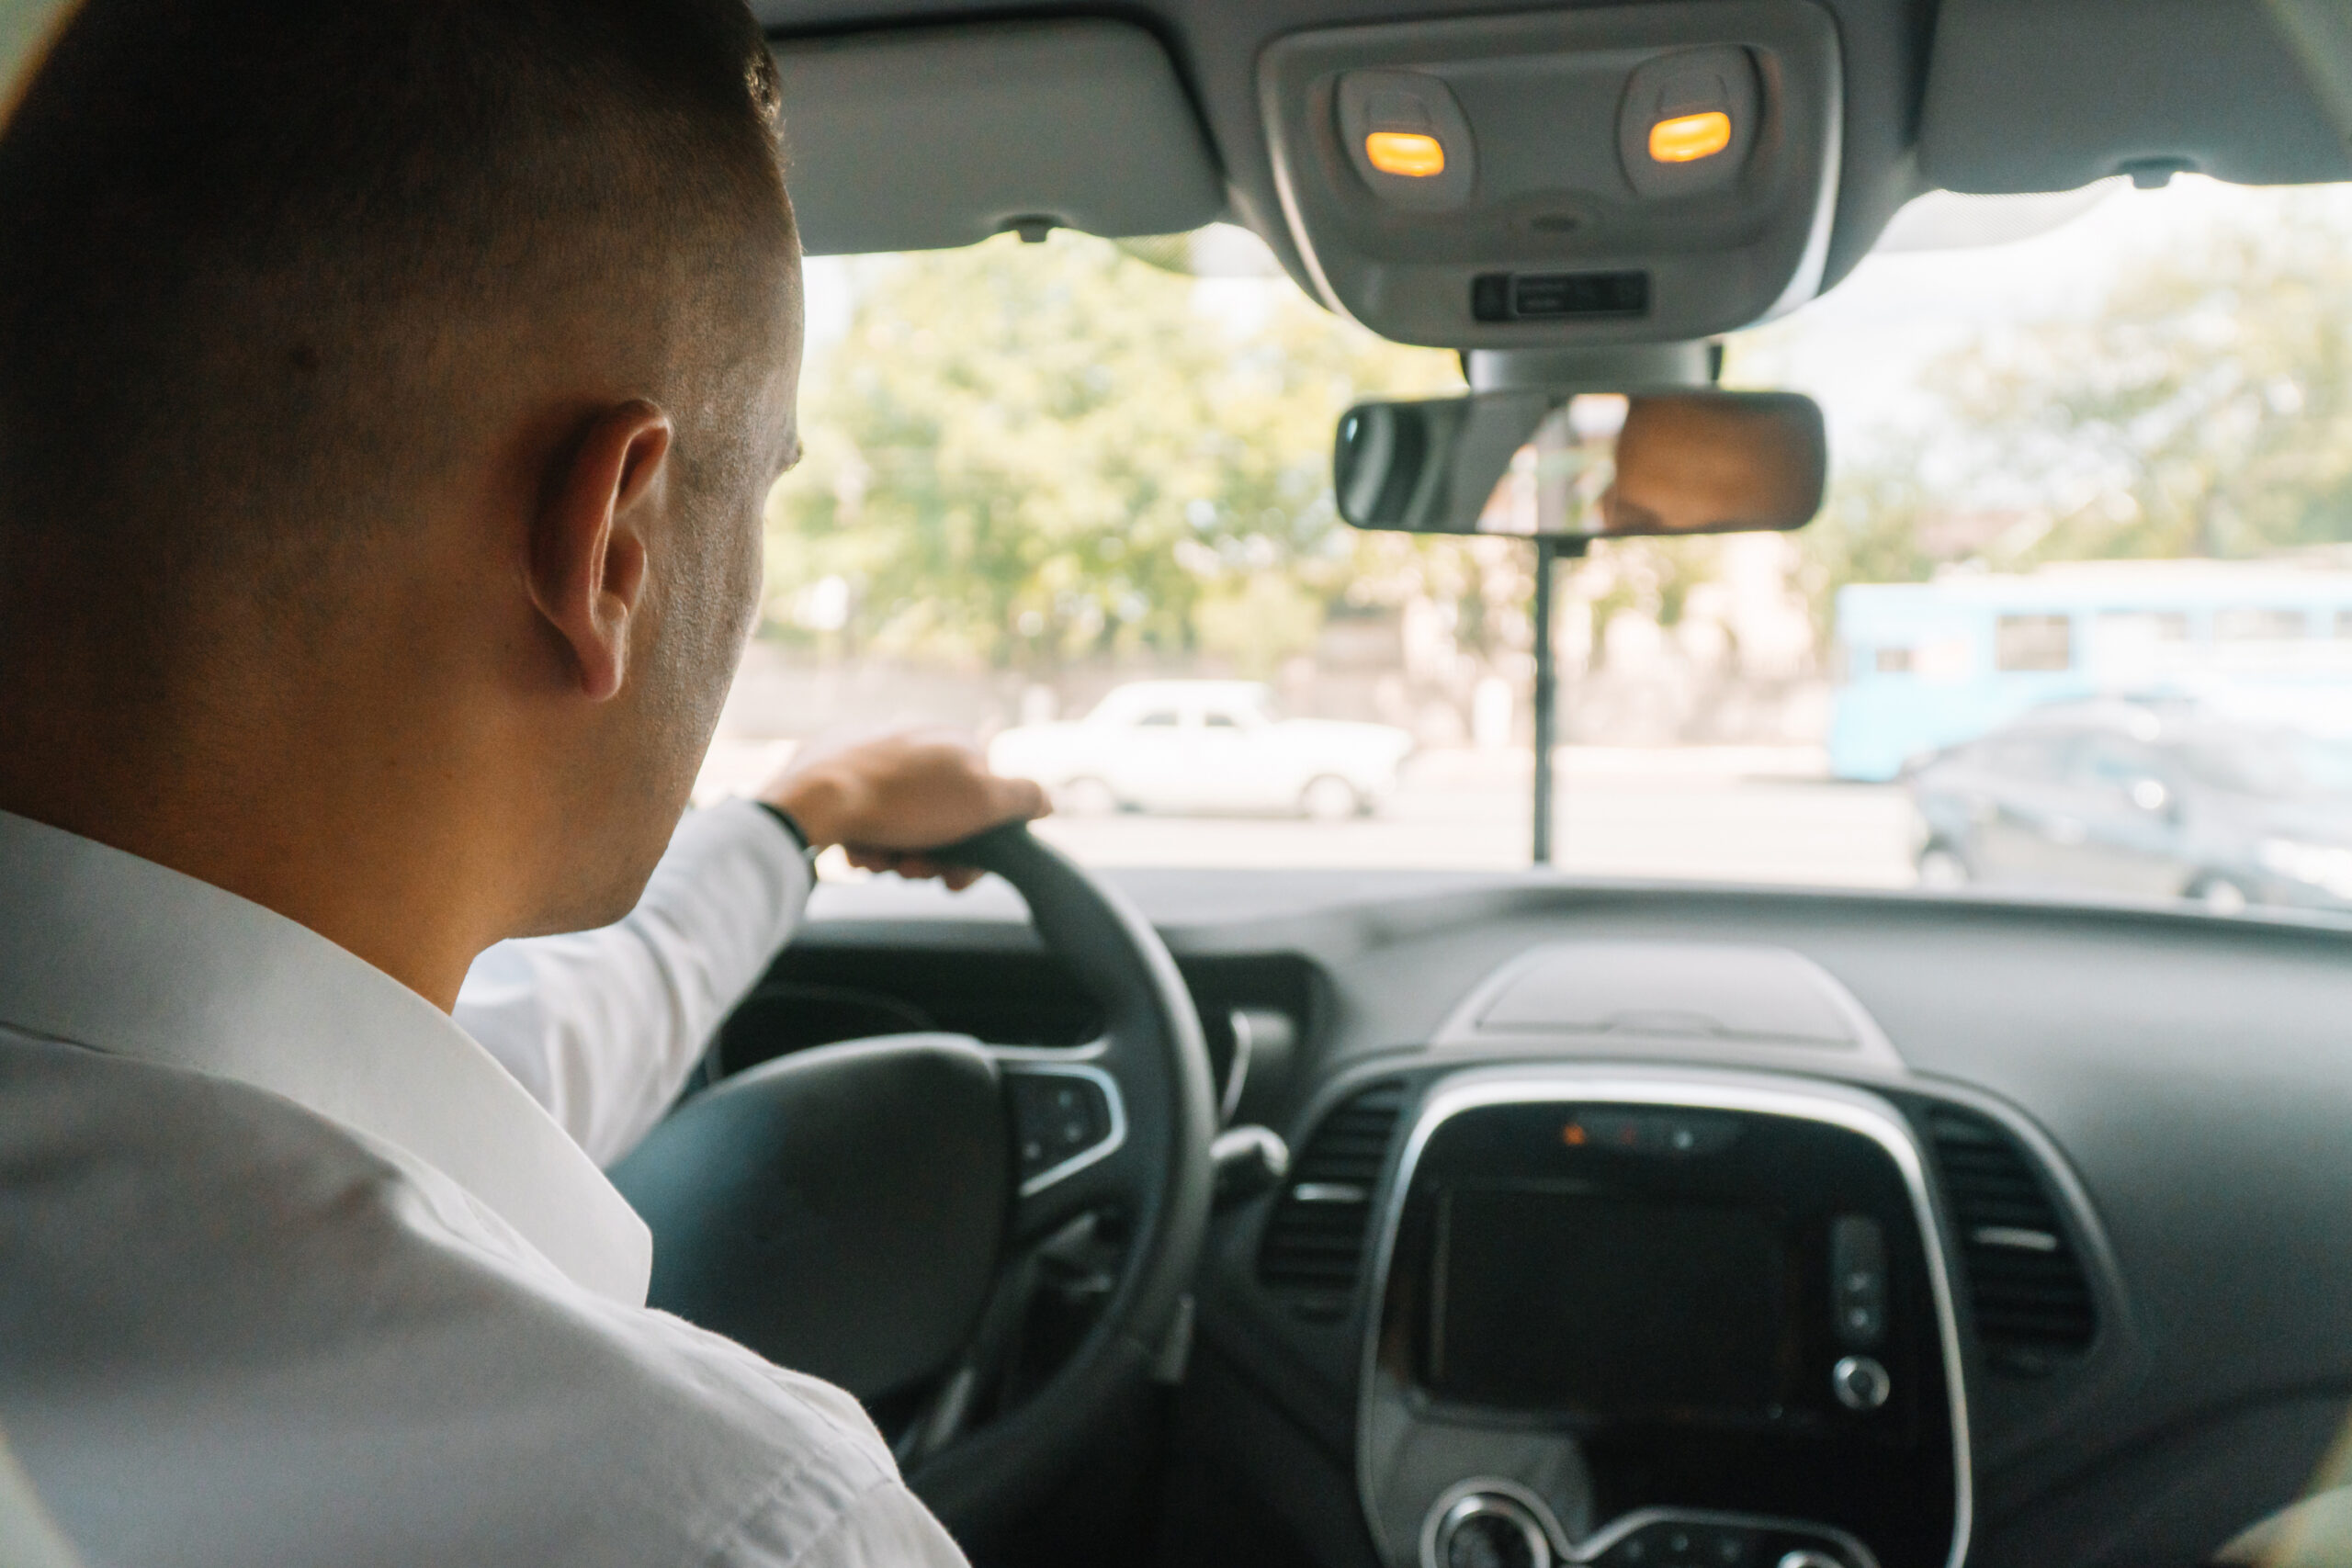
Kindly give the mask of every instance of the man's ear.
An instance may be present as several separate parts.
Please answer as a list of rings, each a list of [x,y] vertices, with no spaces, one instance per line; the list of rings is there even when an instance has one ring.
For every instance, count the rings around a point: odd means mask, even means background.
[[[643,597],[647,578],[649,529],[666,497],[666,459],[672,441],[672,423],[661,408],[635,400],[596,415],[548,485],[531,538],[529,581],[534,605],[572,652],[582,695],[600,702],[618,693],[627,676],[630,622]]]

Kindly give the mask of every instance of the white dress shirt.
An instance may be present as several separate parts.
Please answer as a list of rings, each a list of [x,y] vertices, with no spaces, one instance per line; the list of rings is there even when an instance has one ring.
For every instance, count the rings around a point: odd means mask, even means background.
[[[0,1428],[68,1541],[97,1565],[751,1564],[822,1568],[953,1568],[962,1556],[903,1484],[876,1429],[851,1396],[642,1305],[650,1247],[645,1229],[578,1142],[612,1156],[651,1122],[718,1018],[797,916],[807,876],[781,828],[747,805],[691,818],[638,914],[608,931],[497,951],[468,984],[468,1016],[498,1035],[511,1073],[447,1016],[382,973],[299,925],[225,892],[74,835],[0,813]],[[757,934],[719,928],[746,907],[767,912]]]
[[[454,1010],[455,1021],[508,1070],[601,1167],[609,1167],[633,1147],[676,1098],[723,1019],[758,981],[801,917],[813,880],[806,857],[773,816],[749,801],[734,801],[687,815],[632,915],[600,931],[501,943],[481,955],[465,981]]]

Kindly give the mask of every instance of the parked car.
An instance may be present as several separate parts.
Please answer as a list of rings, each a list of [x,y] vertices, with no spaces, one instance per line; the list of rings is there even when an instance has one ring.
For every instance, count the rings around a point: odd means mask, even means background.
[[[1034,778],[1053,792],[1061,808],[1080,815],[1125,809],[1168,812],[1299,813],[1315,819],[1340,820],[1373,812],[1393,793],[1401,762],[1416,745],[1408,731],[1379,724],[1281,717],[1269,687],[1249,682],[1168,680],[1129,682],[1112,690],[1082,721],[1018,727],[1000,734],[990,747],[990,762],[999,772]]]
[[[1907,778],[1927,830],[1917,863],[1922,885],[1947,887],[1973,883],[2192,898],[2227,913],[2256,904],[2352,909],[2352,744],[2180,704],[2093,702],[2047,707],[1976,741],[1939,753]]]

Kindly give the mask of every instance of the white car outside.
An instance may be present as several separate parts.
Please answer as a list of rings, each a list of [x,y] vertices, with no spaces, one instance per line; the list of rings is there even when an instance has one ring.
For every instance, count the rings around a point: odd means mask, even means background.
[[[1317,819],[1338,820],[1374,811],[1394,790],[1399,766],[1416,744],[1408,731],[1379,724],[1278,717],[1270,688],[1259,683],[1229,681],[1144,681],[1114,687],[1082,721],[1018,727],[1001,733],[989,746],[989,763],[1000,773],[1035,779],[1053,793],[1062,809],[1080,814],[1123,808],[1174,813],[1299,813]]]

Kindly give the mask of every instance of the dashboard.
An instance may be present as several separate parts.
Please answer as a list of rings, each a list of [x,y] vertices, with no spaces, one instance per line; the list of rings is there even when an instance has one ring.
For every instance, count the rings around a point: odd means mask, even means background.
[[[1233,1121],[1274,1128],[1292,1153],[1285,1177],[1214,1221],[1165,1474],[1160,1562],[1283,1568],[1909,1568],[1932,1564],[2200,1563],[2326,1480],[2352,1400],[2352,925],[1996,901],[1581,882],[1536,874],[1164,872],[1112,874],[1164,935],[1200,1007]],[[809,924],[721,1038],[727,1070],[820,1040],[929,1027],[1050,1048],[1089,1037],[1091,1003],[1037,946],[1004,888],[962,896],[882,881],[821,889]]]

